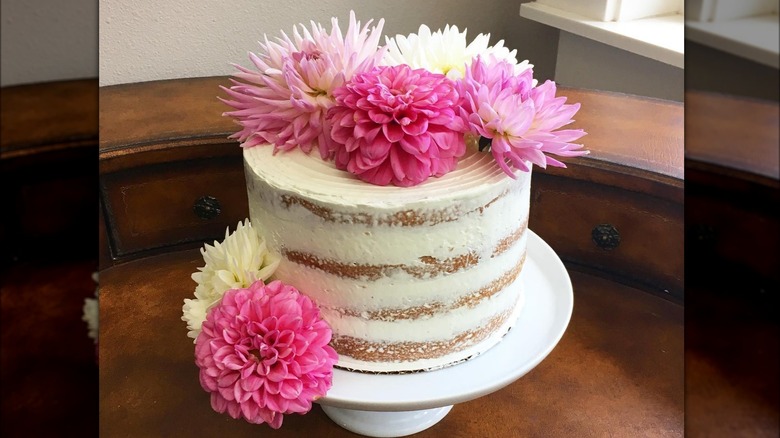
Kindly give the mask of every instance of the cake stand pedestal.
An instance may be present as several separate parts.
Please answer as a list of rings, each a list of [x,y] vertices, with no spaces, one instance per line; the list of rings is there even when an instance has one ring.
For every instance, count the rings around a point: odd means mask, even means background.
[[[430,409],[394,412],[368,411],[339,408],[323,405],[322,408],[329,418],[342,427],[355,433],[371,437],[402,437],[422,431],[436,424],[449,413],[454,405]]]
[[[407,374],[373,374],[334,369],[333,384],[327,395],[318,401],[326,415],[343,428],[362,435],[373,437],[398,437],[410,435],[431,427],[444,418],[456,404],[468,401],[496,391],[512,383],[527,373],[542,361],[558,343],[568,325],[573,307],[573,290],[567,271],[557,254],[537,235],[529,230],[528,255],[521,276],[525,291],[525,304],[514,326],[498,344],[486,352],[468,361],[438,370]]]

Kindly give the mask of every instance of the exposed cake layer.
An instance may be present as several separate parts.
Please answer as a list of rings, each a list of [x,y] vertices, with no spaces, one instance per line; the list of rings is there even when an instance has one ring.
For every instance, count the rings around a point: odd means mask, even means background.
[[[468,301],[475,295],[490,291],[494,294],[504,288],[520,273],[525,256],[525,249],[527,238],[527,233],[504,253],[469,269],[425,279],[418,279],[401,271],[392,276],[384,276],[375,280],[369,279],[355,279],[322,271],[314,267],[298,264],[283,257],[276,273],[276,277],[285,278],[316,301],[323,311],[336,311],[346,314],[360,315],[367,319],[382,319],[382,316],[398,315],[404,312],[421,310],[420,314],[429,313],[438,308],[445,309],[460,301]],[[332,328],[338,321],[332,321]]]
[[[507,177],[496,165],[489,154],[470,151],[453,172],[411,188],[381,187],[367,184],[319,159],[296,150],[273,156],[271,147],[258,147],[244,150],[251,220],[263,234],[270,249],[282,257],[275,276],[299,288],[317,302],[334,332],[333,344],[340,356],[339,366],[368,371],[395,372],[441,367],[478,353],[495,343],[513,322],[521,290],[517,282],[525,257],[531,174],[519,173],[517,181]]]
[[[442,368],[474,357],[485,352],[497,344],[514,325],[524,306],[525,298],[521,280],[517,280],[504,294],[515,298],[514,302],[497,315],[446,340],[434,341],[371,342],[360,338],[341,336],[334,338],[332,344],[335,348],[351,352],[348,356],[341,356],[337,366],[346,369],[382,373],[426,371]]]

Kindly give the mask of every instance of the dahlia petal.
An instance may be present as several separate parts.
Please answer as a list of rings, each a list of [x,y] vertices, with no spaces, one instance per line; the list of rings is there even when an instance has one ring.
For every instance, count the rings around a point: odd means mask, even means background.
[[[268,348],[263,351],[264,357],[262,363],[263,369],[270,369],[273,365],[277,363],[279,356],[277,349],[273,348]]]
[[[267,379],[272,382],[280,382],[284,380],[288,375],[288,371],[286,363],[282,362],[278,362],[272,366],[266,376]]]
[[[556,167],[566,168],[567,167],[564,163],[557,160],[551,157],[547,156],[546,155],[547,164]]]
[[[232,386],[229,386],[225,387],[218,387],[217,391],[222,398],[229,402],[235,400],[234,390]]]
[[[387,155],[374,158],[366,155],[355,155],[353,160],[348,163],[347,168],[348,171],[355,174],[361,173],[374,168],[383,164],[386,160]],[[389,148],[387,152],[389,155]]]
[[[233,386],[234,396],[236,402],[242,404],[251,398],[251,393],[247,392],[242,389],[241,385],[237,384]]]
[[[240,372],[240,378],[243,379],[248,379],[252,376],[255,375],[257,368],[257,363],[253,361],[250,361]]]
[[[295,338],[295,332],[300,328],[302,319],[300,316],[295,316],[289,315],[291,320],[297,322],[297,324],[291,323],[283,324],[283,326],[291,328],[283,330],[277,338],[276,342],[277,344],[277,349],[281,346],[288,346],[292,344]],[[285,318],[286,315],[281,318]]]
[[[223,364],[227,358],[233,354],[233,347],[229,345],[219,345],[212,342],[212,351],[214,351],[213,357],[217,364]]]
[[[414,155],[426,152],[429,148],[431,140],[431,138],[428,134],[427,136],[421,136],[417,137],[413,136],[404,136],[397,144],[406,152]]]
[[[280,390],[280,382],[277,382],[266,379],[263,386],[265,388],[265,392],[270,395],[278,395]]]
[[[426,132],[428,128],[428,120],[425,118],[419,118],[416,122],[412,123],[402,126],[402,129],[405,134],[409,136],[417,136],[422,134]]]
[[[391,143],[395,143],[401,140],[404,136],[404,132],[402,127],[397,124],[393,123],[387,123],[382,125],[382,131],[386,139]]]
[[[523,150],[523,154],[525,159],[543,168],[546,168],[547,161],[545,155],[541,150],[537,149],[532,149],[528,148]]]
[[[378,111],[372,108],[367,111],[367,114],[371,121],[377,124],[385,124],[391,121],[392,117],[385,113]]]
[[[353,131],[355,138],[365,137],[373,130],[377,128],[370,123],[365,123],[368,121],[363,120],[355,125]]]
[[[302,398],[290,399],[288,401],[288,411],[292,413],[305,413],[311,410],[312,406],[311,399],[308,397]]]
[[[220,397],[217,392],[212,392],[210,398],[212,409],[219,413],[224,413],[227,409],[227,402],[224,398]]]
[[[392,143],[382,136],[378,136],[374,138],[374,141],[366,144],[360,148],[361,153],[365,154],[366,157],[370,159],[380,159],[384,160],[387,156],[392,146]]]
[[[376,185],[385,186],[391,182],[393,178],[393,172],[389,165],[383,164],[376,167],[357,174],[358,177],[362,180]]]
[[[229,387],[233,385],[240,377],[239,373],[235,372],[225,373],[220,376],[217,381],[219,387]]]
[[[514,173],[511,169],[506,163],[504,153],[499,151],[495,149],[491,145],[491,152],[499,166],[505,173],[514,179],[517,179]]]
[[[554,132],[557,141],[567,143],[577,140],[585,135],[586,135],[585,131],[581,129],[577,129],[573,130],[559,130]]]
[[[303,391],[303,385],[300,380],[296,379],[286,379],[282,382],[280,389],[280,396],[286,399],[291,400],[297,399]]]
[[[228,400],[227,405],[227,409],[228,413],[231,417],[235,419],[239,419],[240,417],[241,412],[240,405],[234,401],[232,401]]]
[[[210,392],[216,391],[218,387],[217,381],[214,377],[207,375],[202,369],[199,375],[199,381],[203,389]]]
[[[257,418],[259,413],[259,408],[256,404],[252,403],[240,403],[241,411],[242,415],[243,413],[244,418],[251,420]]]
[[[526,172],[530,171],[529,167],[526,163],[526,161],[521,153],[516,153],[512,152],[506,155],[515,168],[520,170]]]
[[[344,145],[346,153],[347,152],[351,152],[356,150],[360,148],[361,142],[359,138],[348,137]]]
[[[404,163],[404,160],[412,160],[408,155],[404,154],[406,156],[401,157],[397,149],[392,149],[390,152],[390,162],[394,177],[395,181],[401,181],[405,179],[406,175]]]

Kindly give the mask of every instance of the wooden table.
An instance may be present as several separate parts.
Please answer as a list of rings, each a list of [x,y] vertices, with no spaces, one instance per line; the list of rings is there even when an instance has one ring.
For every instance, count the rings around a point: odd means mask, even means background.
[[[780,383],[779,379],[780,353],[778,322],[780,315],[780,188],[780,164],[778,160],[778,127],[780,123],[779,103],[690,90],[686,97],[686,328],[686,429],[695,431],[697,436],[725,436],[774,437],[780,435]]]
[[[87,337],[87,326],[81,318],[85,298],[94,297],[96,285],[91,276],[98,268],[95,234],[98,136],[97,121],[97,79],[2,87],[2,133],[0,147],[0,170],[3,210],[0,216],[0,325],[2,348],[0,367],[0,386],[2,405],[0,437],[93,436],[97,435],[97,403],[98,375],[94,341]]]
[[[592,153],[588,158],[567,160],[570,169],[541,171],[534,175],[530,227],[555,248],[569,268],[575,291],[575,306],[569,329],[549,357],[523,378],[493,394],[456,405],[443,421],[418,436],[682,436],[684,415],[682,220],[683,110],[679,104],[624,95],[569,89],[562,92],[583,105],[576,123],[590,132],[584,141]],[[355,436],[331,422],[317,405],[309,415],[287,417],[281,430],[248,424],[214,412],[198,382],[192,344],[180,319],[183,299],[191,296],[195,287],[189,275],[203,262],[197,248],[219,238],[248,214],[240,148],[226,137],[236,128],[219,114],[226,109],[215,98],[227,78],[201,78],[101,88],[101,191],[105,224],[102,237],[101,270],[100,432],[108,436]],[[222,213],[213,219],[198,218],[196,204],[207,195],[217,200]],[[617,232],[621,243],[616,247],[600,246],[597,232]]]
[[[777,239],[778,163],[766,158],[777,154],[778,105],[706,93],[687,94],[686,229],[685,354],[683,363],[683,322],[680,238],[682,193],[681,107],[665,102],[579,90],[565,90],[572,100],[584,103],[577,122],[591,133],[584,140],[593,155],[569,162],[569,170],[535,173],[532,228],[554,247],[567,264],[575,289],[575,308],[569,328],[552,354],[529,374],[497,393],[458,405],[440,424],[418,436],[680,436],[683,432],[683,404],[686,436],[778,436],[777,250],[766,246]],[[100,394],[91,340],[79,315],[84,298],[92,295],[94,285],[89,276],[95,268],[93,214],[97,141],[97,80],[2,88],[2,168],[4,196],[16,206],[15,214],[3,214],[2,319],[2,436],[97,436],[98,400],[103,436],[212,436],[223,431],[233,436],[355,436],[331,423],[317,406],[309,415],[288,417],[281,431],[246,424],[212,412],[197,381],[191,346],[180,318],[181,299],[193,293],[189,275],[200,262],[197,246],[222,237],[225,228],[247,215],[239,149],[225,138],[234,128],[215,99],[226,78],[204,78],[119,86],[101,90],[100,196],[100,258],[103,294]],[[193,215],[193,205],[211,181],[223,206],[221,215],[208,222]],[[595,246],[590,234],[594,223],[615,225],[623,240],[611,252]],[[147,199],[167,202],[170,209],[153,212],[135,208]],[[662,260],[659,267],[642,261]]]

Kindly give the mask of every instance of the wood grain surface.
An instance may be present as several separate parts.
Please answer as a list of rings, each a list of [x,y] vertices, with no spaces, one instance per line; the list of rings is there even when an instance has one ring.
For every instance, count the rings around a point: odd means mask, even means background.
[[[535,178],[533,229],[558,250],[569,267],[575,289],[575,310],[568,330],[552,354],[528,375],[494,394],[458,405],[440,424],[418,436],[682,436],[778,436],[777,270],[772,246],[777,236],[777,161],[765,158],[775,152],[768,140],[776,139],[777,109],[765,103],[708,94],[689,94],[686,175],[686,232],[688,255],[705,261],[701,271],[690,263],[683,279],[677,246],[682,247],[683,157],[681,130],[683,107],[678,104],[610,93],[562,88],[569,101],[583,103],[575,124],[590,131],[583,140],[592,155],[567,161],[570,168],[541,170]],[[207,169],[210,162],[241,168],[240,148],[226,137],[236,129],[216,98],[226,77],[175,80],[101,88],[100,141],[97,155],[97,91],[96,80],[2,88],[2,164],[20,185],[13,186],[27,222],[7,216],[1,236],[5,245],[23,229],[36,235],[84,242],[98,239],[77,224],[93,223],[98,160],[103,204],[98,213],[102,272],[101,382],[98,402],[92,346],[80,317],[83,299],[93,293],[94,259],[53,259],[45,264],[16,261],[2,269],[2,436],[96,436],[97,404],[104,436],[259,436],[355,436],[332,423],[316,405],[310,415],[289,417],[279,432],[214,413],[199,386],[190,343],[180,317],[182,300],[192,294],[190,275],[202,260],[194,248],[205,240],[222,237],[226,225],[244,218],[239,200],[219,195],[232,208],[215,222],[198,223],[191,218],[191,192],[167,200],[177,207],[169,220],[194,223],[184,234],[166,237],[159,220],[126,222],[133,244],[117,240],[117,192],[132,195],[122,207],[145,204],[144,199],[166,200],[160,189],[133,192],[176,177],[186,186],[188,169]],[[588,238],[591,224],[612,222],[625,238],[616,251],[600,251]],[[683,360],[682,281],[686,281],[686,353]],[[221,181],[230,193],[245,189],[242,180]],[[679,296],[662,296],[666,284],[680,285]],[[59,169],[46,180],[28,169]],[[643,269],[646,254],[666,254]],[[689,117],[699,104],[711,118]],[[753,128],[733,125],[735,113]],[[552,217],[572,217],[571,228]],[[122,248],[133,257],[116,259]],[[688,123],[697,120],[701,123],[695,132]]]
[[[778,171],[778,103],[709,92],[687,91],[686,96],[686,303],[686,429],[693,437],[777,437],[780,433],[780,347],[778,325],[780,318],[780,181]]]
[[[561,437],[578,436],[630,436],[671,437],[683,435],[683,309],[680,305],[598,277],[571,271],[576,301],[569,328],[549,357],[527,375],[496,393],[455,406],[442,422],[415,437],[506,437],[529,436]],[[180,436],[204,437],[219,436],[338,437],[357,436],[332,423],[316,405],[309,415],[287,417],[281,430],[249,424],[215,413],[210,407],[208,394],[200,388],[192,341],[186,337],[186,324],[180,320],[183,299],[191,296],[195,286],[189,277],[203,261],[197,250],[186,250],[130,262],[101,271],[100,436],[125,437]]]
[[[685,100],[686,112],[686,134],[685,155],[692,162],[705,163],[762,177],[760,181],[769,184],[771,180],[780,181],[780,129],[780,105],[776,102],[732,96],[712,92],[698,91],[687,91]]]
[[[87,325],[82,319],[85,298],[94,297],[96,285],[91,276],[98,268],[96,249],[98,241],[96,232],[98,164],[97,130],[97,79],[2,87],[2,135],[0,145],[0,167],[3,207],[0,217],[1,260],[0,265],[0,326],[2,349],[0,356],[0,388],[2,403],[0,435],[8,437],[96,436],[98,416],[97,396],[98,376],[94,341],[87,336]]]

